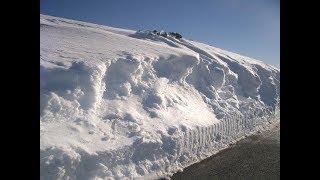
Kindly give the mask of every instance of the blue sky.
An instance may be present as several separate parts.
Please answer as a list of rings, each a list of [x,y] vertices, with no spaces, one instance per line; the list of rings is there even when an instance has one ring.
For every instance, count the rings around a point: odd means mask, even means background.
[[[100,24],[115,27],[138,30],[149,29],[155,29],[180,32],[186,38],[202,42],[227,50],[258,59],[275,66],[279,67],[280,61],[280,0],[89,0],[40,0],[40,12],[44,14],[78,20]]]

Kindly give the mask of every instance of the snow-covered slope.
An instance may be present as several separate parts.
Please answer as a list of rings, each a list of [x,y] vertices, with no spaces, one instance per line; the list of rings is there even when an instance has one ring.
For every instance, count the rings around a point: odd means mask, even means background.
[[[169,174],[213,154],[246,135],[268,127],[273,122],[279,120],[279,106],[280,70],[256,60],[200,43],[184,39],[179,40],[169,36],[164,37],[142,32],[114,28],[49,16],[40,15],[41,44],[40,53],[40,123],[41,179],[106,179],[110,178],[121,179],[126,177],[133,178],[151,178]]]

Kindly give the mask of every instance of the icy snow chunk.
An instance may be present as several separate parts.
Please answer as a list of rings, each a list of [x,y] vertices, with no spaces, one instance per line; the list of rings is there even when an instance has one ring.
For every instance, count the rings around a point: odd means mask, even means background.
[[[146,159],[155,161],[157,157],[155,156],[161,151],[162,143],[160,140],[156,140],[144,138],[140,138],[135,141],[133,145],[134,148],[132,160],[135,162],[138,162]]]
[[[210,73],[212,77],[213,84],[212,85],[217,89],[222,87],[225,81],[225,75],[224,70],[218,67],[212,67],[214,68],[210,69]],[[209,67],[211,67],[210,65]]]
[[[141,71],[140,70],[140,61],[133,57],[129,56],[126,58],[122,58],[118,59],[108,67],[104,80],[106,84],[106,89],[104,93],[104,98],[115,98],[118,96],[128,96],[130,95],[132,90],[132,86],[136,85],[138,79],[142,78],[141,77],[143,72]]]
[[[200,61],[195,57],[191,56],[182,56],[180,57],[172,56],[167,59],[161,58],[154,62],[154,68],[156,71],[158,77],[165,77],[169,79],[171,81],[175,81],[184,82],[186,77],[192,72],[192,68]]]
[[[43,94],[47,94],[49,92],[54,92],[61,97],[71,100],[76,100],[80,104],[83,109],[87,110],[94,107],[97,101],[99,101],[100,94],[103,87],[101,80],[104,74],[105,69],[105,65],[98,66],[92,67],[88,66],[83,62],[73,62],[70,68],[57,68],[51,69],[41,66],[42,72],[42,84],[40,84],[40,89]]]
[[[145,100],[144,103],[146,107],[160,109],[162,106],[163,108],[164,100],[164,99],[161,94],[153,92],[149,94]]]

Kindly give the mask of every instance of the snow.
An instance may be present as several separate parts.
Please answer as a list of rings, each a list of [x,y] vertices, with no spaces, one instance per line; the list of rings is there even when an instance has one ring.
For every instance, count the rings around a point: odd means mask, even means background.
[[[169,36],[167,37],[158,36],[148,33],[109,27],[44,15],[40,15],[40,155],[41,179],[101,179],[152,178],[169,175],[185,167],[217,152],[249,134],[268,128],[279,119],[280,92],[280,70],[257,60],[226,51],[201,43],[184,39],[179,40]]]

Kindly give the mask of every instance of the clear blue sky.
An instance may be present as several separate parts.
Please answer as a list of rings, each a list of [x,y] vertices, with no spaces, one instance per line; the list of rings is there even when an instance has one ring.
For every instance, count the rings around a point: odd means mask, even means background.
[[[202,42],[227,50],[238,53],[261,60],[269,64],[279,67],[280,61],[280,0],[40,0],[40,12],[44,14],[78,20],[110,26],[136,30],[143,29],[155,29],[180,32],[186,38]]]

